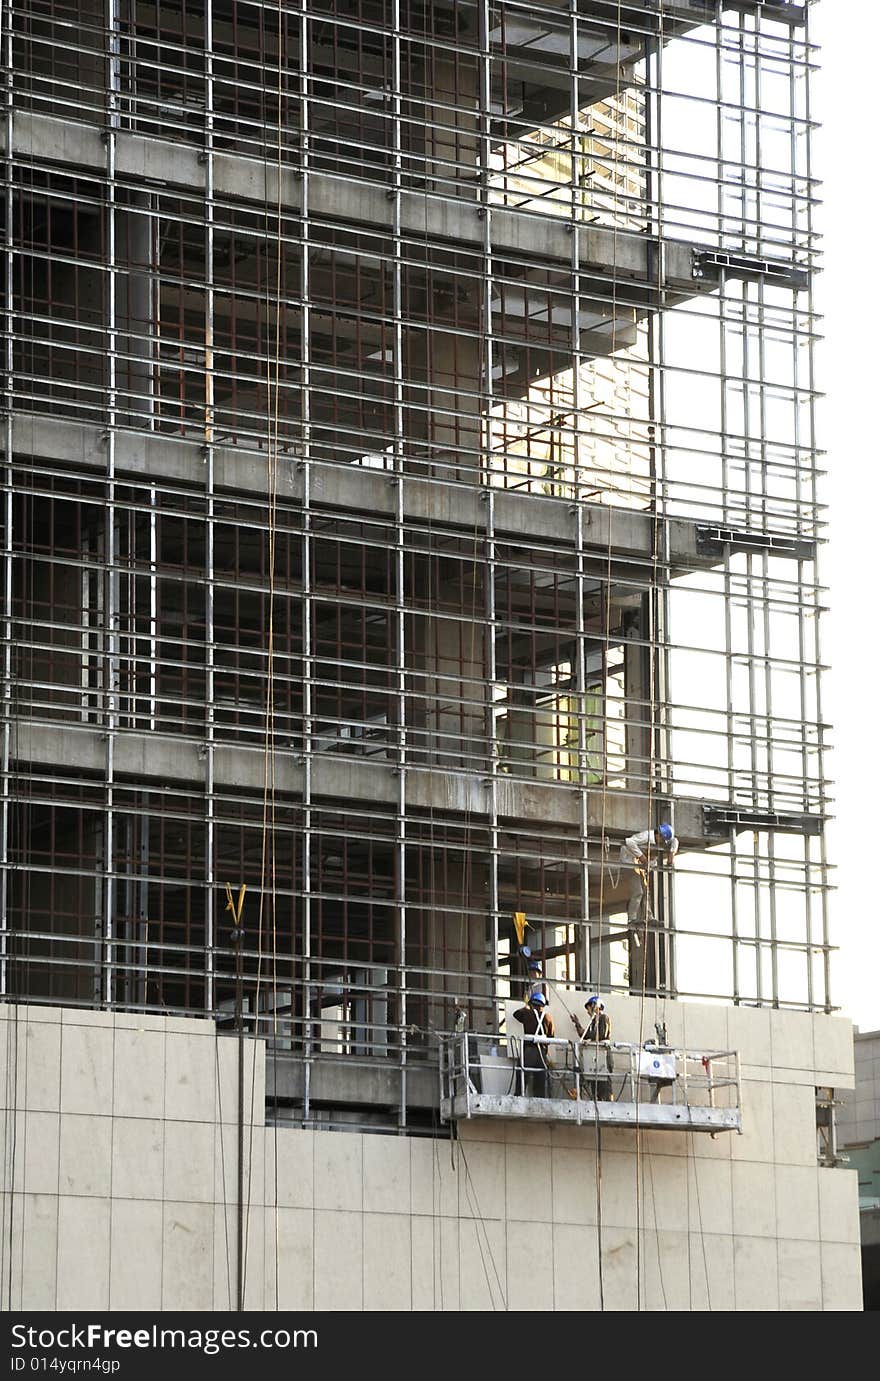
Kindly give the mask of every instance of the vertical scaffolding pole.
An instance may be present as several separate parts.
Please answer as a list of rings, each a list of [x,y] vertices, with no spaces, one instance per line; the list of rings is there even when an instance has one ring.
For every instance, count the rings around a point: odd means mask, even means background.
[[[109,1006],[113,998],[114,865],[115,755],[120,679],[120,627],[116,500],[116,459],[118,410],[117,231],[117,192],[116,176],[117,134],[120,124],[120,31],[119,0],[108,0],[108,22],[109,47],[107,75],[107,114],[106,137],[108,266],[107,292],[108,385],[105,540],[105,684],[106,692],[104,721],[106,733],[103,930],[103,951],[100,968],[96,974],[95,997],[97,1004]]]
[[[571,161],[571,204],[570,208],[571,260],[572,450],[576,561],[576,659],[574,668],[577,747],[577,768],[576,787],[579,809],[579,853],[581,916],[574,928],[575,976],[580,983],[591,980],[590,963],[592,921],[589,888],[589,779],[587,711],[588,696],[586,664],[584,489],[580,466],[581,378],[582,358],[580,332],[582,297],[580,264],[581,250],[581,229],[584,217],[581,195],[582,177],[580,131],[580,97],[578,61],[579,43],[578,0],[569,0]],[[599,933],[596,951],[598,967],[601,971],[601,941],[602,915],[598,919]],[[604,828],[600,844],[600,869],[604,867]]]
[[[728,391],[730,386],[727,361],[726,280],[722,272],[717,296],[719,349],[719,433],[721,488],[721,519],[725,527],[735,522],[735,515],[731,514],[729,498],[731,441],[728,420]],[[731,802],[736,799],[734,694],[731,653],[733,632],[732,611],[732,586],[729,549],[725,548],[722,560],[726,716],[725,721],[725,742],[727,762],[727,797]],[[717,193],[717,214],[722,248],[727,244],[725,193],[724,130],[725,106],[723,101],[724,81],[722,27],[719,23],[715,28],[716,143],[718,158]],[[732,984],[734,1002],[738,1002],[740,994],[740,959],[738,901],[738,859],[736,834],[732,827],[728,833],[731,924]]]
[[[675,780],[670,722],[669,630],[670,626],[669,587],[670,560],[666,458],[668,443],[666,395],[665,297],[665,251],[663,115],[663,37],[662,26],[656,46],[646,42],[647,117],[650,142],[656,154],[651,199],[656,282],[649,285],[657,294],[653,312],[647,317],[652,516],[648,643],[649,729],[649,759],[646,772],[650,829],[658,801],[669,803],[670,822],[675,829]],[[650,975],[649,954],[653,953],[654,985],[659,992],[674,993],[676,989],[674,946],[674,888],[667,869],[658,869],[656,878],[647,880],[646,914],[650,919],[652,890],[656,897],[655,932],[645,926],[644,973]]]
[[[820,592],[821,566],[817,558],[814,567],[811,601],[813,606],[813,643],[811,660],[816,680],[814,717],[817,726],[816,773],[819,783],[821,813],[825,815],[828,807],[825,768],[826,727],[820,670],[822,660]],[[812,254],[813,240],[813,202],[810,193],[813,175],[809,133],[812,117],[809,70],[807,65],[804,74],[804,114],[806,134],[805,173],[807,191],[805,215],[807,243]],[[832,1010],[830,975],[830,945],[827,886],[820,893],[820,913],[823,992],[821,1004],[826,1013]],[[814,921],[812,899],[812,866],[810,841],[805,836],[805,917],[811,979],[813,970]],[[817,449],[816,420],[816,388],[814,351],[807,349],[808,420],[806,441],[812,457]],[[799,624],[800,649],[804,647],[805,631],[803,566],[798,565]],[[809,495],[811,514],[818,514],[819,501],[817,468],[814,463],[810,469]],[[827,877],[827,853],[824,829],[818,842],[820,878]],[[808,65],[810,48],[810,13],[807,5],[804,20],[804,60]],[[807,323],[814,321],[814,294],[811,276],[807,292]],[[798,493],[798,514],[802,512],[801,465],[796,465]],[[801,660],[801,705],[806,703],[806,670]],[[802,442],[799,431],[795,439]]]
[[[479,460],[480,499],[485,503],[485,524],[484,569],[486,628],[485,635],[485,679],[486,693],[485,730],[487,735],[489,767],[487,806],[489,843],[489,929],[491,998],[494,1008],[499,1011],[499,925],[500,921],[498,791],[499,750],[496,708],[497,691],[495,577],[496,563],[494,494],[488,450],[493,406],[494,361],[492,315],[493,281],[492,222],[490,176],[491,164],[491,24],[489,0],[480,0],[479,25],[480,66],[480,215],[482,222],[482,252],[483,275],[482,328],[484,336],[483,363],[485,382],[484,413]],[[473,860],[466,860],[465,868],[473,875]],[[465,896],[472,897],[469,886]]]
[[[205,1013],[212,1016],[216,1007],[215,984],[215,886],[215,599],[214,543],[215,539],[215,276],[214,139],[214,0],[205,0],[205,204],[205,422],[204,445],[206,506],[205,559],[205,780],[205,878],[204,897],[205,951]]]
[[[303,592],[303,712],[302,743],[303,781],[303,872],[302,891],[303,913],[303,1014],[304,1026],[303,1121],[308,1122],[310,1115],[311,1077],[313,1041],[312,1009],[319,990],[313,991],[312,945],[312,782],[314,665],[311,628],[312,608],[311,475],[311,300],[309,210],[310,176],[310,38],[308,0],[300,0],[299,36],[300,44],[302,273],[301,352],[301,404],[303,536],[302,588]],[[281,60],[281,34],[279,29],[279,64]]]
[[[12,592],[13,570],[13,409],[15,401],[14,382],[14,298],[13,247],[14,243],[13,150],[13,127],[12,8],[10,0],[0,0],[0,40],[4,64],[4,198],[5,222],[3,272],[4,290],[4,355],[5,377],[4,402],[5,464],[3,470],[3,691],[0,802],[0,996],[9,993],[8,943],[10,890],[9,885],[10,784],[13,700],[12,687],[13,661],[13,615]]]
[[[408,1017],[407,914],[407,789],[408,755],[406,702],[405,525],[404,383],[402,262],[403,254],[402,232],[401,23],[400,0],[392,0],[392,220],[393,394],[393,473],[390,478],[395,494],[395,567],[395,636],[396,750],[397,793],[395,837],[395,903],[398,915],[399,984],[400,1074],[399,1128],[403,1130],[407,1123],[407,1039]],[[370,1007],[369,1038],[372,1044],[373,1003],[371,999]]]

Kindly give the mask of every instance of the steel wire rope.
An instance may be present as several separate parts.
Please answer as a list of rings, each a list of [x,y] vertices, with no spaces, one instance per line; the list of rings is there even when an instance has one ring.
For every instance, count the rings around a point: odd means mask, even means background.
[[[23,938],[27,940],[30,926],[32,900],[34,771],[21,772],[21,678],[25,674],[30,685],[34,679],[35,647],[32,639],[19,654],[19,677],[10,688],[9,701],[10,726],[9,759],[5,766],[11,778],[11,761],[16,761],[23,783],[19,788],[20,808],[7,814],[7,832],[13,838],[15,833],[14,823],[17,817],[19,849],[22,862],[21,911],[23,926]],[[15,1174],[18,1155],[19,1030],[20,1016],[18,1000],[13,1002],[11,1057],[12,1061],[12,1118],[11,1137],[7,1123],[4,1147],[4,1171],[7,1148],[9,1157],[7,1311],[12,1310],[12,1285],[15,1256],[14,1247]],[[22,614],[27,610],[28,600],[36,586],[34,531],[36,520],[36,491],[32,488],[26,492],[21,505],[22,536],[20,565]],[[6,957],[7,989],[11,988],[10,978],[17,958],[23,961],[19,966],[23,979],[21,996],[28,996],[26,945],[23,954],[14,955],[11,945]],[[33,305],[36,292],[36,269],[33,255],[23,256],[29,260],[29,299]],[[25,1022],[23,1082],[26,1098],[28,1055],[27,1026]],[[6,1030],[7,1092],[9,1087],[10,1053],[10,1031],[7,1017]],[[33,196],[36,184],[35,170],[31,167],[29,183],[22,176],[22,186]],[[14,243],[13,223],[7,225],[7,253],[12,254]],[[22,1217],[20,1270],[23,1274],[24,1233]],[[10,553],[14,552],[13,531],[7,535]],[[21,271],[21,297],[25,296],[25,272]],[[7,457],[10,479],[12,475],[11,457]],[[7,158],[11,160],[12,152],[7,148]],[[15,667],[13,660],[10,664],[10,675]],[[10,602],[10,609],[14,614],[14,603]],[[54,850],[54,830],[51,844]],[[7,908],[11,909],[7,894]]]
[[[652,477],[653,499],[652,545],[648,640],[649,648],[649,749],[648,772],[648,823],[651,831],[656,788],[658,719],[668,703],[667,693],[658,701],[657,687],[658,663],[661,652],[660,636],[666,632],[660,625],[659,569],[660,563],[660,485],[665,486],[665,408],[662,398],[662,358],[659,365],[661,397],[660,404],[661,434],[659,448],[656,439],[655,409],[656,399],[652,399]],[[637,1309],[642,1308],[642,1205],[644,1170],[642,1163],[643,1132],[638,1113],[641,1097],[641,1080],[636,1076],[636,1201]],[[647,989],[647,949],[651,915],[651,861],[652,845],[649,838],[644,884],[644,917],[641,940],[642,962],[639,1016],[638,1050],[642,1050]],[[651,322],[648,330],[658,333],[662,355],[663,327],[662,318],[663,310],[662,254],[658,251],[662,240],[662,134],[657,129],[657,181],[656,194],[658,253],[655,257],[657,273],[657,327]],[[660,0],[657,48],[656,102],[658,109],[662,98],[661,86],[662,52],[665,19],[664,0]],[[666,1001],[666,984],[656,984],[662,1022]],[[660,952],[668,954],[658,941],[667,934],[655,926],[654,933],[658,938],[655,965],[659,965]],[[648,1165],[653,1194],[653,1168],[649,1159]],[[657,456],[660,450],[660,477],[658,481]],[[690,1279],[690,1252],[688,1252],[688,1270]],[[653,379],[656,366],[650,365]],[[659,1235],[657,1245],[659,1263]],[[655,981],[661,976],[655,972]]]
[[[642,1238],[643,1204],[642,1130],[639,1119],[641,1092],[639,1065],[643,1039],[648,961],[647,947],[651,894],[651,840],[654,779],[655,735],[654,731],[656,650],[655,645],[655,616],[658,518],[655,415],[656,399],[652,388],[649,409],[652,439],[651,458],[651,481],[653,514],[648,612],[648,723],[647,810],[649,835],[643,884],[644,894],[640,902],[644,915],[642,935],[635,933],[641,948],[641,979],[639,995],[639,1016],[633,1091],[636,1110],[635,1128],[636,1292],[636,1311],[642,1311]],[[661,310],[662,298],[660,245],[662,241],[662,228],[660,172],[660,134],[652,127],[651,138],[657,137],[657,184],[655,188],[656,204],[658,294],[657,311]],[[662,45],[664,23],[663,0],[660,0],[658,32],[656,38],[657,64],[655,104],[659,106],[659,56]],[[651,100],[651,79],[650,62],[646,60],[647,100]],[[652,339],[649,349],[649,370],[654,371],[653,358],[656,343]],[[649,225],[652,212],[649,196],[647,206]],[[648,148],[649,159],[654,149]],[[650,41],[646,40],[646,56]]]
[[[221,1039],[214,1019],[214,1057],[220,1161],[221,1183],[221,1199],[223,1206],[223,1226],[228,1300],[231,1306],[233,1298],[232,1269],[232,1254],[229,1230],[229,1216],[227,1204],[226,1148],[224,1133],[223,1099],[221,1069]],[[211,104],[205,111],[210,124],[206,127],[207,157],[213,156],[213,89],[211,84]],[[206,69],[212,72],[213,50],[207,48],[208,44],[213,42],[212,29],[206,30]],[[207,443],[213,446],[213,415],[212,424]],[[209,368],[214,368],[214,357],[212,351]],[[240,1107],[237,1112],[240,1119],[242,1112]],[[213,285],[213,264],[211,271]],[[209,6],[213,0],[208,0]]]
[[[464,966],[465,954],[470,955],[470,943],[465,950],[465,938],[469,931],[472,899],[473,809],[467,792],[462,849],[463,857],[463,886],[458,933],[458,951],[461,976],[467,976],[468,971]],[[472,681],[477,629],[476,611],[478,583],[477,579],[480,521],[478,507],[474,516],[471,549],[471,578],[470,639],[467,664],[460,667],[462,674],[456,699],[459,706],[459,719],[469,720],[468,709],[472,692],[464,689],[465,673],[471,669],[468,680]],[[427,525],[428,543],[428,585],[426,603],[429,617],[433,612],[435,619],[440,607],[440,554],[434,552],[435,529],[432,510],[429,504]],[[436,887],[436,817],[432,792],[429,807],[429,838],[430,846],[429,889],[433,903]],[[428,209],[430,191],[429,180],[426,176],[423,194],[423,241],[426,281],[430,272],[430,251]],[[437,697],[437,754],[442,764],[445,753],[443,745],[445,737],[440,718],[440,698],[442,690],[439,673],[435,678],[435,693]],[[494,762],[495,753],[493,699],[494,687],[490,687],[486,717],[490,762]],[[491,1244],[484,1226],[485,1245],[505,1308],[506,1300]],[[474,1201],[479,1217],[479,1207],[465,1152],[462,1146],[461,1154],[465,1165],[466,1192]],[[482,490],[483,442],[480,438],[476,460],[476,487]],[[440,1285],[441,1307],[443,1298],[443,1248],[442,1215],[439,1215],[440,1267]],[[462,739],[464,770],[468,773],[470,755],[466,749],[471,733],[463,733]],[[491,322],[487,325],[484,317],[482,332],[484,354],[488,354],[488,344],[491,333]],[[492,1291],[482,1243],[478,1236],[478,1245],[491,1299]],[[435,1151],[433,1166],[432,1193],[436,1190],[436,1179],[439,1166],[439,1152]],[[456,1129],[450,1143],[451,1163],[455,1169],[454,1144],[461,1144]],[[432,466],[433,442],[428,443],[429,484],[434,480],[429,470]],[[483,647],[485,656],[485,637],[494,637],[494,625],[487,621]],[[487,582],[494,577],[486,552],[485,578]],[[497,952],[493,956],[493,991],[497,983]],[[484,152],[485,176],[488,177],[487,153]],[[453,376],[457,379],[457,362],[453,358]],[[465,1049],[469,1049],[468,1033],[465,1027]],[[490,867],[495,867],[495,854],[491,852]],[[497,1000],[493,996],[489,1010],[495,1009]],[[430,296],[426,291],[426,312],[430,305]],[[457,476],[458,465],[453,468],[453,479]],[[456,396],[456,419],[460,410]],[[464,1076],[468,1077],[467,1056]],[[481,141],[482,149],[486,149],[485,138]],[[487,287],[487,300],[492,300]],[[426,320],[426,331],[431,324]]]
[[[713,1312],[711,1292],[703,1222],[700,1186],[699,1181],[699,1159],[696,1153],[694,1138],[694,1131],[686,1132],[686,1169],[688,1163],[692,1163],[696,1198],[698,1223],[698,1235],[700,1243],[704,1276],[705,1280],[708,1311]],[[689,1246],[688,1258],[689,1301],[692,1301],[692,1276]],[[691,1234],[688,1228],[688,1240]]]
[[[489,203],[490,151],[489,111],[484,108],[484,85],[481,72],[480,91],[480,156],[483,164],[482,177],[484,236],[483,250],[485,310],[481,312],[481,366],[484,370],[490,400],[492,386],[491,353],[492,328],[490,275],[492,271],[491,222]],[[477,629],[476,610],[479,581],[477,577],[481,521],[479,507],[481,501],[487,502],[487,512],[491,514],[491,467],[487,464],[484,471],[484,451],[489,433],[487,422],[478,437],[474,480],[478,495],[472,532],[471,568],[470,638],[467,665],[460,668],[472,685]],[[473,898],[473,812],[470,793],[466,792],[463,850],[464,859],[463,876],[464,883],[459,926],[459,961],[465,974],[464,964],[470,960],[470,929]],[[481,680],[486,682],[488,665],[494,667],[494,651],[489,652],[490,640],[494,640],[496,615],[494,597],[495,560],[494,527],[486,517],[486,536],[483,540],[484,572],[484,602],[487,616],[484,627]],[[489,755],[490,788],[492,792],[489,861],[490,876],[497,878],[497,822],[495,812],[495,778],[497,774],[494,703],[495,685],[493,681],[487,688],[484,729]],[[456,1125],[453,1142],[460,1147],[465,1168],[466,1192],[473,1200],[483,1229],[485,1244],[505,1309],[507,1304],[491,1242],[479,1211],[479,1205],[466,1154]],[[467,746],[472,734],[468,709],[472,689],[465,690],[466,680],[459,681],[460,719],[464,717],[463,756],[466,777],[470,769],[470,757]],[[493,946],[490,1013],[497,1021],[498,961],[497,946]],[[424,199],[425,217],[424,223],[427,272],[428,229],[428,182],[426,178]],[[465,1078],[469,1080],[470,1044],[466,1021],[465,1040]],[[492,1291],[482,1246],[478,1243],[491,1300]],[[488,900],[497,906],[497,887],[490,886]],[[453,380],[458,383],[458,360],[453,354]],[[480,63],[490,63],[489,50],[482,51],[482,37]],[[493,909],[491,934],[497,934],[497,915]],[[438,553],[436,595],[439,608],[439,557]],[[457,423],[461,405],[456,392],[455,410]],[[453,470],[453,480],[457,480],[460,467],[456,464]],[[455,437],[456,450],[460,445],[460,436]],[[491,607],[492,618],[487,617]]]
[[[476,611],[478,582],[477,577],[480,521],[478,508],[474,517],[471,545],[471,601],[469,614],[470,640],[466,666],[459,665],[462,675],[455,699],[458,705],[458,718],[467,721],[470,692],[464,692],[463,684],[466,667],[473,668],[477,631]],[[458,946],[459,963],[464,965],[466,935],[469,931],[469,919],[473,894],[471,882],[473,809],[467,792],[462,848],[463,862],[463,892],[459,909]],[[429,504],[427,524],[427,613],[435,619],[440,608],[440,555],[434,551],[435,529],[432,509]],[[433,794],[431,792],[429,807],[429,842],[430,846],[429,891],[432,902],[436,892],[436,817]],[[429,179],[425,176],[423,193],[423,244],[426,284],[430,273],[430,249],[428,209],[430,193]],[[434,677],[437,702],[436,754],[441,764],[446,755],[444,744],[447,735],[441,726],[440,709],[442,692],[440,672]],[[480,489],[482,482],[482,442],[478,442],[476,486]],[[466,774],[469,766],[467,746],[470,734],[464,733],[461,740]],[[432,467],[433,442],[429,439],[428,449],[429,484],[433,484]],[[490,756],[493,751],[491,707],[488,719]],[[442,1222],[441,1218],[440,1250],[441,1290],[442,1298]],[[489,333],[484,325],[481,333],[485,346]],[[426,314],[430,309],[430,294],[426,292]],[[457,378],[457,362],[453,359],[453,376]],[[463,976],[468,976],[467,968],[463,967],[458,971]],[[491,578],[487,560],[486,581]],[[494,629],[488,626],[488,636],[494,636]],[[464,568],[462,563],[459,579],[461,584]],[[426,322],[426,332],[431,324],[429,316]],[[456,399],[456,418],[460,408]],[[453,480],[459,467],[454,466]],[[493,1257],[493,1269],[497,1272]]]
[[[439,1285],[440,1311],[444,1311],[443,1254],[442,1187],[439,1151],[439,1121],[437,1109],[432,1105],[431,1113],[432,1123],[432,1257],[432,1300],[436,1306],[438,1277]],[[435,1251],[433,1237],[438,1231],[436,1224],[439,1224],[439,1252]]]
[[[277,15],[278,25],[277,132],[277,224],[275,382],[274,415],[274,462],[271,468],[272,548],[270,579],[273,635],[272,652],[274,657],[274,593],[280,410],[280,376],[282,260],[286,253],[282,231],[282,161],[283,99],[282,62],[284,43],[284,17],[283,0],[278,0]],[[276,865],[277,825],[275,781],[275,703],[273,665],[270,670],[269,681],[271,695],[272,747],[271,820],[272,854],[271,886],[272,892],[272,975],[273,1099],[274,1105],[273,1128],[273,1221],[274,1243],[274,1299],[276,1312],[279,1306],[279,1264],[280,1258],[278,1190],[278,1066],[279,1062],[278,1019],[277,869]],[[307,53],[299,55],[305,71]],[[252,1078],[251,1097],[253,1106],[255,1079]],[[303,524],[308,520],[304,511]],[[295,911],[291,905],[291,918]]]
[[[4,1145],[4,1189],[6,1189],[6,1172],[8,1166],[8,1226],[6,1209],[4,1205],[4,1227],[6,1225],[8,1262],[6,1286],[6,1300],[7,1312],[12,1312],[12,1286],[14,1262],[14,1213],[18,1131],[19,1037],[19,1003],[12,1003],[12,1016],[5,1021],[6,1049],[6,1067]],[[26,1086],[27,1041],[25,1038],[25,1059],[24,1082]],[[22,1251],[24,1234],[22,1230]]]
[[[492,1268],[504,1312],[508,1311],[508,1299],[506,1289],[502,1284],[485,1221],[480,1205],[475,1183],[471,1174],[469,1164],[463,1144],[456,1135],[455,1141],[459,1148],[465,1169],[465,1192],[471,1207],[475,1214],[478,1227],[475,1232],[492,1305],[494,1311],[496,1307],[480,1234],[481,1229],[485,1245],[485,1250]]]
[[[223,1216],[227,1285],[227,1298],[231,1305],[233,1297],[232,1274],[232,1257],[229,1232],[229,1216],[227,1208],[225,1140],[223,1134],[223,1110],[220,1050],[221,1038],[214,1021],[214,1032],[215,1079],[218,1111],[218,1120],[220,1129],[219,1142],[221,1178],[221,1199],[223,1206]]]
[[[614,503],[609,503],[606,557],[602,655],[603,661],[602,785],[601,796],[598,928],[597,945],[599,969],[598,977],[601,982],[605,894],[605,858],[608,841],[607,832],[608,750],[608,702],[607,665],[610,640]],[[612,211],[612,227],[611,356],[615,352],[617,340],[617,286],[618,212],[617,208],[619,180],[617,173],[621,130],[618,122],[618,131],[611,143],[613,192]],[[601,1134],[597,1100],[598,1084],[596,1079],[594,1086],[594,1108],[596,1128],[595,1174],[597,1210],[597,1245],[599,1264],[600,1312],[604,1312],[603,1232],[602,1213]],[[617,0],[615,46],[616,56],[614,89],[609,105],[609,126],[615,116],[621,121],[620,108],[623,93],[622,32],[622,0]],[[587,697],[585,684],[580,689],[584,699],[579,711],[585,716]],[[579,457],[575,455],[575,476],[579,487]],[[580,766],[585,778],[588,774],[587,759]],[[589,912],[589,894],[583,899]],[[573,53],[572,61],[577,63],[577,54]],[[624,116],[622,127],[625,135],[626,125]],[[574,368],[580,369],[579,357]],[[578,556],[583,559],[582,549]]]
[[[268,277],[266,287],[267,510],[268,612],[266,663],[266,689],[264,715],[263,786],[257,964],[256,982],[254,989],[253,1023],[246,1203],[240,1308],[244,1307],[247,1279],[247,1260],[253,1175],[254,1110],[261,993],[264,975],[267,873],[269,878],[272,976],[273,984],[273,1076],[277,1101],[277,900],[276,849],[275,712],[274,662],[275,642],[277,488],[280,416],[282,259],[284,251],[282,211],[283,55],[283,0],[278,0],[276,115],[275,295],[274,379],[268,334],[272,307]],[[275,1286],[277,1308],[279,1244],[278,1240],[277,1113],[273,1121],[274,1172]],[[264,215],[268,242],[270,225],[269,202],[269,142],[264,143]],[[243,1024],[243,1011],[238,1012],[238,1021]],[[238,935],[238,945],[243,946],[243,935]],[[308,520],[304,511],[303,524]]]
[[[432,1298],[436,1303],[438,1264],[440,1288],[440,1306],[443,1311],[443,1222],[441,1210],[442,1206],[442,1184],[438,1179],[440,1172],[439,1148],[437,1144],[437,1110],[432,1106],[432,1209],[437,1205],[437,1211],[432,1216],[432,1235],[437,1232],[439,1248],[439,1264],[432,1240]],[[429,796],[429,874],[428,879],[429,905],[434,906],[436,897],[436,834],[434,797],[432,792]],[[434,590],[433,515],[429,504],[427,576],[427,604],[429,617],[432,609],[436,612],[438,602]],[[428,252],[427,209],[427,187],[425,193],[425,267],[427,276]],[[439,1059],[443,1058],[442,1043],[437,1055]],[[406,984],[406,967],[402,969],[402,978]],[[445,854],[448,867],[448,839]],[[412,572],[415,576],[415,558]],[[401,600],[405,596],[401,590]],[[402,474],[399,482],[403,484]]]
[[[19,1007],[17,1002],[11,1002],[12,1014],[5,1021],[6,1050],[5,1055],[5,1106],[7,1115],[4,1121],[4,1190],[6,1190],[6,1173],[8,1168],[8,1189],[3,1209],[3,1220],[5,1233],[4,1256],[9,1256],[5,1291],[7,1312],[12,1311],[12,1283],[14,1263],[14,1195],[18,1131],[18,1093]],[[10,754],[6,769],[10,776],[13,757],[18,761],[20,714],[14,712],[14,690],[10,687],[9,714]],[[7,818],[7,829],[9,844],[14,837],[14,821],[18,816],[19,849],[23,864],[26,860],[24,812],[20,806],[17,812],[10,812]],[[29,916],[28,896],[30,889],[30,870],[24,866],[22,890],[22,919]],[[33,782],[31,773],[19,794],[29,805]],[[9,980],[13,964],[13,954],[7,950],[6,958],[7,990],[11,987]],[[22,506],[22,520],[24,531],[29,532],[28,503],[26,499]],[[22,606],[26,608],[26,581],[22,576]],[[7,908],[13,910],[7,893]],[[11,851],[7,849],[7,869]],[[26,818],[30,819],[31,812],[28,807]],[[13,234],[11,225],[7,234]],[[7,534],[7,540],[11,541],[11,534]]]

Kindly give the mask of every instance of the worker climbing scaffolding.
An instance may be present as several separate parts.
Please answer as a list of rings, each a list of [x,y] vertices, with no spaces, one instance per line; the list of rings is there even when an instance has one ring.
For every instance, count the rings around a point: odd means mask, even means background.
[[[662,823],[658,829],[649,829],[628,837],[621,846],[620,855],[621,865],[633,869],[627,912],[628,920],[632,926],[652,919],[649,893],[650,869],[660,863],[671,865],[680,845],[669,823]]]
[[[648,829],[626,838],[621,846],[620,855],[621,867],[632,869],[627,910],[629,941],[629,977],[631,990],[638,991],[644,987],[646,978],[646,961],[645,952],[648,929],[656,921],[652,911],[651,886],[651,871],[661,865],[672,866],[680,844],[670,824],[665,822],[655,829]]]

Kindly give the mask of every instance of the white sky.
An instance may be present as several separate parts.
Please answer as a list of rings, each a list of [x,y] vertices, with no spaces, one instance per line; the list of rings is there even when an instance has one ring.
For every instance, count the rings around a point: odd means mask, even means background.
[[[825,679],[825,719],[831,723],[834,750],[825,769],[834,781],[836,819],[829,831],[829,854],[838,890],[832,899],[832,938],[840,947],[832,968],[832,997],[863,1030],[880,1028],[880,838],[874,834],[877,783],[880,776],[880,696],[878,692],[880,610],[876,598],[880,573],[880,473],[877,442],[880,408],[880,350],[876,339],[880,307],[880,244],[875,56],[880,48],[880,9],[875,0],[849,0],[844,17],[838,4],[826,0],[812,10],[812,37],[823,43],[822,69],[813,87],[813,115],[825,125],[816,135],[814,173],[824,182],[816,225],[824,235],[824,271],[818,282],[817,306],[825,315],[817,361],[817,384],[829,395],[820,407],[820,438],[827,451],[831,536],[821,573],[831,590],[831,614],[825,621],[823,654],[832,669]]]

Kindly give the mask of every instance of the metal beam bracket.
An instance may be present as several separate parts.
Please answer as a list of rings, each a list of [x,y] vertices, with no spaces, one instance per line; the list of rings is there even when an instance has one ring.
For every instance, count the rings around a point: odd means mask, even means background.
[[[809,274],[807,269],[789,262],[725,251],[694,248],[692,252],[692,277],[698,280],[713,278],[720,280],[722,272],[728,276],[748,281],[768,280],[796,291],[806,289],[809,282]]]
[[[695,524],[695,532],[698,551],[706,555],[717,555],[719,560],[724,556],[726,547],[730,552],[766,554],[802,561],[814,561],[816,556],[816,543],[814,539],[792,537],[786,534],[765,533],[710,524]]]
[[[770,811],[753,811],[732,807],[704,804],[703,809],[704,834],[709,837],[725,837],[732,829],[737,832],[748,830],[770,830],[782,833],[793,833],[811,836],[819,836],[823,829],[822,817],[806,814],[786,814]]]
[[[685,0],[685,6],[689,11],[699,12],[707,19],[721,11],[733,11],[749,14],[799,27],[805,24],[806,5],[801,3],[792,3],[792,0],[719,0],[689,0]]]

